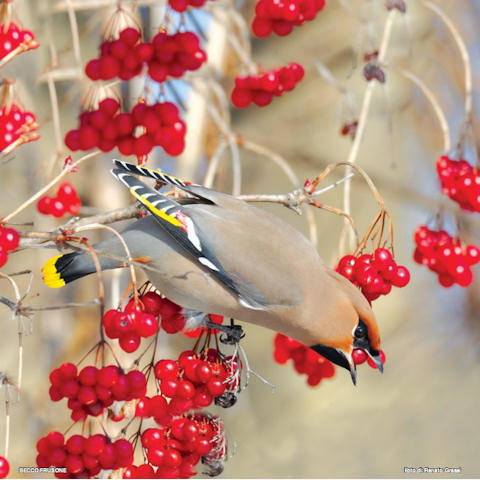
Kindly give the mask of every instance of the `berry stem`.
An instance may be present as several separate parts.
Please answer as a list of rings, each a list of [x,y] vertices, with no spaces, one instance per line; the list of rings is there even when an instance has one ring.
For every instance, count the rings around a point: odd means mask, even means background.
[[[421,79],[411,72],[402,68],[395,68],[399,73],[412,82],[419,88],[431,105],[439,122],[443,137],[443,151],[447,154],[451,148],[451,138],[448,123],[444,112],[432,91]]]
[[[473,102],[472,89],[473,89],[472,72],[470,57],[465,43],[458,29],[444,10],[434,3],[428,0],[423,0],[424,6],[433,12],[439,17],[450,32],[454,39],[460,52],[460,53],[464,67],[465,77],[465,113],[467,121],[470,122],[472,117]]]
[[[96,150],[86,155],[85,155],[73,163],[62,170],[62,172],[53,179],[46,185],[38,191],[16,209],[4,218],[3,217],[2,222],[7,223],[13,218],[38,200],[42,196],[48,192],[52,187],[62,180],[65,176],[71,172],[76,171],[79,165],[85,161],[94,157],[100,154],[102,152],[100,150]]]
[[[353,143],[351,147],[347,161],[352,164],[356,162],[365,131],[367,121],[374,90],[378,82],[370,81],[366,88],[359,116],[358,123]],[[378,60],[379,64],[384,63],[391,36],[396,13],[396,8],[389,12],[386,20],[378,56]],[[351,181],[346,180],[344,190],[344,210],[347,214],[351,214]],[[345,249],[345,233],[342,233],[339,249],[342,256]],[[350,249],[353,250],[354,246],[354,236],[352,231],[350,234]],[[346,220],[343,232],[346,232],[348,224]],[[346,174],[350,173],[351,168],[346,168]]]
[[[135,301],[135,303],[138,303],[138,294],[136,284],[136,276],[130,251],[125,241],[121,235],[116,230],[109,226],[98,223],[93,223],[95,224],[88,225],[81,228],[77,231],[80,231],[96,229],[103,229],[107,230],[113,234],[118,238],[124,249],[126,253],[128,266],[130,270],[131,280],[132,280],[131,285],[133,289],[133,293]],[[103,310],[102,313],[103,316]]]

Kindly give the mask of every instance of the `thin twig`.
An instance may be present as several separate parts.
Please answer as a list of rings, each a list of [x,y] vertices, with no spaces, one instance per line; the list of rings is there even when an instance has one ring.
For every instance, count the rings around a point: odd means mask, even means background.
[[[422,92],[431,105],[437,118],[441,128],[443,137],[443,149],[445,153],[448,153],[451,148],[451,141],[448,123],[445,115],[438,101],[430,88],[417,76],[405,69],[401,68],[395,68],[398,72],[406,78],[414,83]]]
[[[117,236],[125,251],[127,256],[128,266],[130,270],[131,280],[132,282],[135,301],[138,299],[136,276],[135,271],[133,264],[133,260],[129,249],[125,241],[119,232],[109,226],[97,223],[92,223],[94,224],[87,225],[77,230],[79,232],[88,230],[101,229],[105,229]]]
[[[15,210],[0,221],[7,223],[13,218],[37,200],[72,171],[76,171],[77,167],[83,162],[100,154],[101,152],[100,150],[96,150],[82,157],[70,165],[66,166],[59,175],[58,175],[45,186],[32,196]]]
[[[370,81],[367,86],[365,92],[354,139],[346,162],[354,164],[357,159],[360,147],[365,131],[374,90],[377,84],[377,81]],[[391,36],[396,13],[396,8],[389,12],[386,20],[378,56],[378,63],[384,63]],[[346,181],[344,191],[344,210],[347,214],[351,214],[351,181]],[[341,241],[339,245],[339,254],[342,255],[344,251],[344,242]],[[350,236],[350,247],[353,251],[354,245],[354,237],[352,233]],[[347,168],[345,173],[349,174],[351,170]],[[346,222],[343,232],[346,231],[347,224]],[[345,238],[342,235],[342,241]]]
[[[434,12],[443,22],[452,35],[460,52],[464,67],[465,77],[465,112],[467,121],[471,121],[473,105],[472,84],[473,84],[471,63],[468,51],[465,43],[458,29],[448,15],[436,4],[428,0],[422,0],[425,7]]]

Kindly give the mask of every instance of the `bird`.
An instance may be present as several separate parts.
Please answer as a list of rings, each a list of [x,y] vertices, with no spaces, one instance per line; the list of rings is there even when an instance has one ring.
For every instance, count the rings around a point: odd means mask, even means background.
[[[132,259],[141,264],[150,281],[165,297],[181,306],[187,319],[186,330],[208,325],[207,313],[259,325],[293,338],[349,372],[355,385],[357,377],[352,353],[355,348],[362,348],[382,372],[383,366],[380,357],[380,337],[378,325],[370,304],[357,287],[325,264],[314,245],[294,227],[277,216],[231,195],[179,179],[163,172],[114,159],[111,172],[150,213],[132,223],[120,234],[127,246]],[[77,251],[52,257],[42,268],[44,284],[53,288],[58,288],[97,271],[91,253]],[[94,244],[101,270],[127,267],[125,247],[116,235]],[[167,196],[138,179],[138,176],[154,179],[158,185],[172,185],[182,191],[182,197]]]

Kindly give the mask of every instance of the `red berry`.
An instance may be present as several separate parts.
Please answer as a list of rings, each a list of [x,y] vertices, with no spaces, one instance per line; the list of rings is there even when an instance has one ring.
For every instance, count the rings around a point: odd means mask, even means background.
[[[194,385],[190,382],[186,380],[180,380],[177,385],[176,394],[176,396],[187,399],[192,399],[195,394],[195,389]]]
[[[87,438],[86,439],[84,445],[84,451],[87,455],[98,458],[103,452],[107,443],[104,435],[100,434],[96,434]]]
[[[141,301],[144,307],[144,312],[157,316],[160,314],[162,306],[162,299],[160,295],[154,292],[147,292],[141,297]]]
[[[101,76],[100,71],[100,61],[97,59],[93,59],[88,62],[85,68],[85,72],[88,77],[92,80],[95,81],[100,80]]]
[[[268,20],[261,19],[257,17],[253,20],[252,25],[252,30],[254,34],[255,35],[260,38],[264,38],[271,34],[272,32],[272,23]]]
[[[78,455],[82,454],[84,447],[85,439],[83,436],[79,435],[72,435],[67,441],[65,445],[68,452],[69,453],[73,455]]]
[[[171,380],[176,379],[179,371],[178,366],[176,362],[172,360],[164,359],[166,360],[161,360],[156,363],[154,367],[154,373],[156,378],[162,380]]]
[[[252,101],[252,97],[250,91],[246,89],[242,89],[237,87],[235,87],[231,95],[232,104],[238,108],[245,108],[249,106]]]
[[[142,337],[149,337],[155,334],[158,330],[159,326],[156,317],[147,313],[143,313],[141,319],[137,326],[137,333]]]
[[[147,450],[147,458],[148,460],[152,465],[159,466],[163,464],[165,456],[165,449],[161,448],[151,448]]]
[[[402,288],[403,287],[404,287],[409,283],[410,279],[410,274],[407,268],[403,266],[398,266],[395,275],[392,279],[391,282],[393,286]]]
[[[127,353],[131,353],[137,350],[140,344],[141,340],[140,336],[134,332],[128,332],[121,335],[119,339],[119,344],[122,349]]]
[[[175,397],[178,384],[177,380],[162,379],[161,385],[160,386],[161,393],[168,397],[171,398]]]
[[[126,376],[131,391],[136,394],[140,392],[144,392],[139,396],[145,395],[146,389],[146,379],[145,375],[141,372],[137,370],[131,370]]]
[[[50,212],[55,218],[61,218],[66,212],[66,208],[63,202],[62,202],[56,198],[54,198],[51,203]]]
[[[71,183],[65,182],[60,185],[60,186],[57,192],[57,198],[61,201],[66,205],[76,201],[78,198],[77,192]]]
[[[222,395],[225,391],[226,388],[222,380],[221,380],[217,378],[212,378],[208,381],[207,385],[207,389],[212,396],[216,397]]]
[[[15,250],[19,246],[20,237],[17,231],[11,228],[3,228],[5,229],[0,228],[0,245],[8,252]]]
[[[85,366],[80,372],[78,376],[78,379],[82,385],[88,386],[92,386],[96,384],[97,380],[97,375],[98,369],[94,366]]]
[[[42,214],[47,215],[51,213],[51,204],[53,199],[52,198],[47,196],[42,196],[37,203],[37,208],[38,212]]]
[[[112,117],[117,111],[120,107],[120,105],[118,101],[112,98],[106,98],[100,102],[99,105],[99,110],[106,114],[108,117]]]
[[[0,478],[4,478],[8,475],[10,467],[9,468],[9,463],[6,458],[0,456]]]
[[[352,359],[355,365],[359,365],[364,363],[367,360],[368,356],[364,350],[362,349],[358,349],[358,348],[353,350],[352,355]]]
[[[122,42],[131,47],[135,45],[140,38],[141,36],[140,32],[134,28],[130,27],[127,28],[120,32],[119,38]]]
[[[97,375],[97,381],[99,385],[106,388],[110,388],[115,385],[118,381],[120,377],[120,370],[117,366],[112,365],[101,368],[98,372]]]

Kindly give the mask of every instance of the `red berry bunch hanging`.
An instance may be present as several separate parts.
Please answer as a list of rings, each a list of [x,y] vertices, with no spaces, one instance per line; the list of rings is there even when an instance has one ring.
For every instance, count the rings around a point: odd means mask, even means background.
[[[323,9],[325,5],[325,0],[259,0],[255,8],[255,16],[252,25],[252,30],[255,36],[262,38],[269,36],[272,32],[280,36],[285,36],[291,33],[294,26],[299,26],[306,22],[314,19],[319,11]]]
[[[465,160],[457,160],[451,159],[447,156],[442,156],[437,159],[437,171],[441,184],[443,193],[459,204],[462,209],[470,211],[480,212],[480,174],[477,168],[473,167]]]
[[[414,239],[416,246],[414,257],[415,262],[426,266],[432,271],[438,274],[438,280],[441,286],[449,288],[456,283],[465,288],[473,282],[473,274],[470,267],[480,262],[480,249],[473,245],[463,245],[458,237],[453,237],[443,230],[430,230],[427,226],[423,225],[418,227],[414,233]]]
[[[359,287],[366,298],[371,302],[383,295],[388,295],[393,286],[401,288],[406,286],[410,279],[410,274],[407,268],[403,266],[397,265],[390,251],[384,248],[377,248],[372,255],[368,254],[363,254],[357,257],[352,255],[345,255],[339,262],[336,271],[348,279],[355,285]]]
[[[160,32],[153,37],[152,42],[153,50],[151,59],[148,62],[148,73],[152,79],[158,82],[164,82],[168,77],[179,78],[187,71],[196,71],[207,59],[206,54],[200,47],[200,42],[198,36],[192,32],[180,32],[170,35],[164,32]]]
[[[6,478],[8,475],[10,468],[8,460],[5,457],[1,456],[0,457],[0,478]]]
[[[370,367],[374,369],[378,369],[378,367],[363,349],[357,348],[352,351],[352,359],[355,365],[359,365],[367,362]],[[385,364],[386,357],[384,351],[380,349],[380,360],[382,364]]]
[[[33,49],[38,48],[39,45],[31,31],[22,29],[13,21],[9,21],[1,25],[0,26],[0,60],[15,51],[19,53]]]
[[[39,135],[35,133],[38,128],[38,124],[35,116],[32,112],[24,110],[14,102],[3,107],[0,111],[0,150],[4,155],[11,152],[15,148],[21,145],[38,139]]]
[[[52,401],[59,401],[64,398],[68,398],[68,407],[72,410],[71,417],[74,421],[82,420],[89,415],[97,416],[103,413],[104,409],[112,405],[114,401],[125,401],[143,397],[146,393],[146,376],[138,370],[133,370],[125,374],[115,365],[106,366],[100,369],[94,366],[86,366],[77,374],[77,367],[71,363],[64,363],[50,373],[51,386],[49,392],[50,397]]]
[[[118,39],[110,41],[104,41],[100,47],[100,57],[89,61],[86,66],[85,71],[86,75],[93,81],[102,80],[109,80],[118,77],[122,80],[128,80],[140,74],[143,66],[144,59],[142,58],[145,48],[138,43],[142,34],[136,28],[128,27],[120,32]]]
[[[81,201],[75,189],[71,183],[65,182],[59,186],[55,197],[42,196],[37,203],[37,209],[41,214],[54,216],[56,218],[61,218],[67,213],[72,215],[76,215],[79,213],[81,205]]]
[[[144,431],[141,436],[141,443],[146,452],[146,458],[152,466],[157,467],[154,478],[189,478],[196,474],[194,468],[200,460],[208,465],[214,456],[225,456],[226,452],[224,447],[225,443],[222,421],[217,417],[200,413],[192,415],[180,417],[173,420],[170,425],[162,428],[150,428]],[[124,472],[124,478],[153,478],[151,477],[141,477],[141,473],[153,473],[146,466],[130,467]],[[143,468],[141,472],[137,469]]]
[[[83,112],[80,117],[80,128],[68,132],[65,138],[65,144],[71,151],[82,150],[88,150],[96,147],[105,152],[111,151],[116,146],[123,155],[134,155],[142,157],[150,153],[155,146],[162,146],[167,153],[174,156],[179,155],[184,149],[185,123],[181,120],[177,106],[171,102],[159,103],[152,105],[141,103],[136,104],[130,113],[117,113],[120,103],[110,97],[101,101],[97,110]]]
[[[206,353],[199,355],[192,351],[188,350],[181,353],[177,361],[166,359],[158,361],[154,367],[154,373],[160,385],[160,390],[163,396],[170,399],[168,404],[164,398],[162,404],[165,409],[152,412],[152,405],[150,402],[150,410],[155,417],[159,418],[158,422],[162,423],[162,418],[182,414],[191,409],[200,409],[209,406],[215,398],[222,397],[227,391],[234,390],[238,387],[238,379],[241,368],[236,358],[223,357],[214,349],[209,349]],[[223,406],[222,399],[215,403]]]
[[[87,437],[80,435],[72,435],[65,441],[64,435],[57,431],[52,431],[37,441],[37,448],[38,454],[36,460],[37,466],[41,468],[47,468],[51,466],[66,468],[67,473],[55,473],[56,478],[91,478],[99,474],[101,470],[114,470],[127,467],[133,463],[133,446],[127,439],[119,439],[112,443],[108,437],[102,434],[97,434]]]
[[[137,350],[140,344],[142,337],[147,338],[152,336],[157,332],[159,327],[157,317],[159,313],[157,309],[153,310],[153,314],[151,308],[147,311],[140,303],[136,303],[133,298],[127,304],[124,311],[118,310],[110,310],[106,312],[103,318],[103,325],[107,337],[114,339],[118,339],[120,347],[127,353],[131,353]]]
[[[235,78],[235,86],[232,92],[231,97],[232,103],[238,108],[247,108],[252,102],[258,106],[265,106],[269,104],[274,96],[281,96],[284,92],[289,91],[294,89],[297,83],[301,81],[304,76],[304,70],[302,66],[295,61],[286,66],[259,74]]]
[[[311,386],[316,386],[325,378],[330,378],[334,376],[335,372],[335,366],[329,361],[311,349],[303,345],[299,342],[285,335],[277,333],[274,338],[274,358],[277,363],[282,364],[286,364],[290,358],[293,360],[293,364],[295,369],[298,373],[307,375],[307,383]]]
[[[206,60],[206,54],[200,47],[199,37],[194,32],[180,32],[170,35],[165,32],[161,32],[155,35],[151,42],[138,43],[141,33],[133,28],[128,28],[119,33],[119,40],[107,41],[102,44],[100,58],[91,60],[86,66],[86,75],[93,80],[108,80],[117,77],[123,80],[128,80],[140,74],[144,64],[148,64],[148,72],[151,78],[158,82],[163,82],[169,77],[180,78],[187,71],[197,70]]]
[[[17,249],[20,241],[20,237],[17,231],[12,228],[5,228],[0,225],[0,268],[7,263],[8,257],[8,253],[13,251]]]

